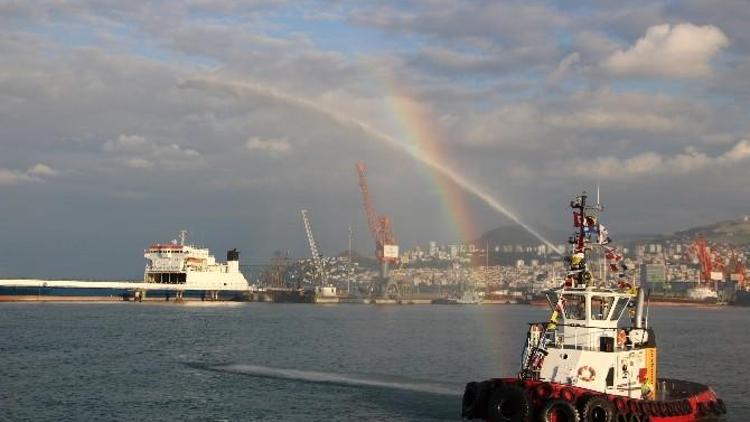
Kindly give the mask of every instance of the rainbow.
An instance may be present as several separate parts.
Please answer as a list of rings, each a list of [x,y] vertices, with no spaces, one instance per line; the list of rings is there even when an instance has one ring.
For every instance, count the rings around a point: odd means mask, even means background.
[[[402,139],[410,143],[420,156],[430,156],[432,161],[439,162],[450,168],[456,168],[444,146],[445,142],[432,123],[432,119],[425,107],[408,97],[399,94],[394,84],[390,84],[392,93],[386,97],[388,108],[400,126],[402,133]],[[478,233],[467,199],[461,190],[447,175],[428,166],[433,181],[436,186],[453,222],[457,225],[458,234],[463,242],[468,242],[476,237]]]
[[[258,96],[271,100],[286,103],[318,114],[344,127],[356,128],[366,135],[410,156],[417,161],[426,165],[441,177],[447,178],[458,188],[475,196],[494,210],[504,215],[541,241],[552,250],[562,253],[559,249],[537,231],[523,221],[498,200],[478,185],[442,162],[440,154],[432,151],[435,147],[430,145],[429,154],[419,148],[419,142],[424,143],[428,137],[416,136],[413,145],[409,145],[364,121],[341,112],[329,109],[309,99],[284,92],[262,84],[247,82],[230,82],[211,77],[189,79],[179,84],[180,88],[207,90],[217,90],[240,97],[247,95]],[[446,202],[455,203],[461,202],[452,200]],[[420,121],[415,118],[407,121]],[[449,184],[443,183],[439,186],[446,186]],[[469,219],[458,219],[465,221]]]

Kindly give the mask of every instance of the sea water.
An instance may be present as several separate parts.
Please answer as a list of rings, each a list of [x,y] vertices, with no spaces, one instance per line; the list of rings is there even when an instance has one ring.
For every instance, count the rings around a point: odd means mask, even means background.
[[[0,303],[0,420],[74,420],[95,421],[190,420],[215,421],[274,420],[283,421],[376,420],[430,421],[435,420],[460,420],[461,395],[465,382],[516,374],[528,322],[548,318],[547,309],[520,305],[404,305],[327,305],[246,303],[206,305],[154,303]],[[651,307],[650,322],[658,334],[660,376],[699,381],[711,385],[728,404],[728,421],[750,421],[750,308],[667,308]]]

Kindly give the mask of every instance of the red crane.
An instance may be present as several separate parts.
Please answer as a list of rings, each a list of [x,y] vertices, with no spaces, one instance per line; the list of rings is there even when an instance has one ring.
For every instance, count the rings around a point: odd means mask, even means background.
[[[735,267],[736,273],[738,277],[737,281],[739,286],[744,289],[746,287],[747,275],[747,271],[744,262],[738,262],[737,266]]]
[[[710,282],[712,279],[712,272],[723,272],[724,268],[724,261],[722,257],[712,251],[704,237],[701,234],[693,243],[693,249],[696,256],[699,261],[701,268],[701,282]]]
[[[383,266],[383,278],[387,278],[387,263],[394,262],[398,259],[398,250],[395,237],[392,231],[390,218],[386,215],[378,215],[369,191],[366,176],[366,167],[364,161],[358,161],[355,166],[358,175],[359,185],[361,189],[363,199],[363,203],[367,217],[369,229],[375,241],[375,253],[378,260]]]

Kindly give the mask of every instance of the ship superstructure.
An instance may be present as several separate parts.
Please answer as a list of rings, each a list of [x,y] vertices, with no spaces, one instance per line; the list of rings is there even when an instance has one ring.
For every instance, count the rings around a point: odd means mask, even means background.
[[[163,244],[157,243],[153,244],[143,252],[147,262],[144,274],[144,282],[182,286],[187,290],[248,290],[248,284],[239,267],[239,254],[236,249],[227,251],[227,261],[223,263],[217,261],[207,248],[201,248],[185,243],[185,231],[181,231],[179,242],[175,241]]]
[[[183,298],[186,291],[194,294],[199,291],[201,298],[217,299],[229,292],[246,292],[249,288],[247,281],[239,269],[239,252],[235,249],[227,251],[227,261],[223,263],[217,261],[207,248],[201,248],[186,243],[187,232],[183,230],[180,234],[180,241],[174,240],[169,243],[155,243],[143,252],[147,262],[144,273],[144,283],[150,284],[167,285],[174,288],[176,299]]]

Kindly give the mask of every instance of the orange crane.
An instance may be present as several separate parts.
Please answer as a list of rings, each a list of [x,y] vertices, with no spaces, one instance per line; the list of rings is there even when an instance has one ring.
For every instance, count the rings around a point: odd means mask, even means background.
[[[388,264],[398,261],[398,248],[395,237],[392,231],[390,218],[386,214],[379,215],[376,211],[373,201],[370,194],[366,177],[366,167],[364,162],[360,160],[355,165],[362,194],[364,208],[366,213],[369,229],[375,241],[375,251],[376,257],[381,264],[381,278],[384,280],[388,278]]]
[[[712,251],[704,237],[701,234],[693,243],[693,250],[701,266],[701,280],[699,281],[706,283],[712,281],[712,272],[723,272],[724,268],[723,258]]]

